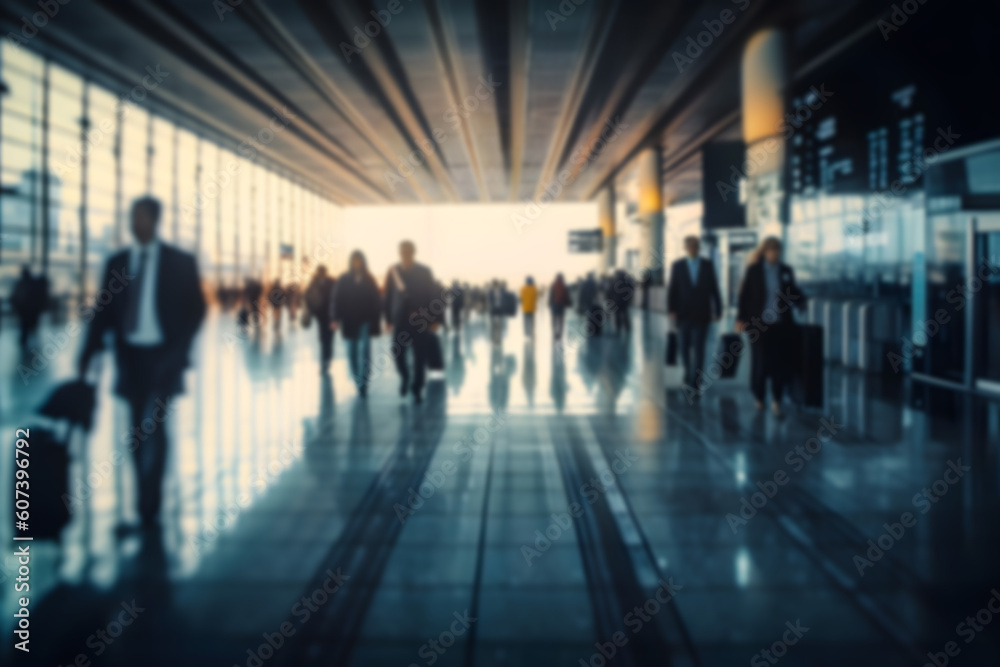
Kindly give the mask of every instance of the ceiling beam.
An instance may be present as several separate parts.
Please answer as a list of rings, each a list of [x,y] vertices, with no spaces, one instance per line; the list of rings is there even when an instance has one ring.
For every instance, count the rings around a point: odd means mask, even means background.
[[[363,58],[359,58],[352,65],[352,73],[364,70],[371,76],[392,115],[397,118],[405,133],[405,137],[412,149],[424,157],[427,169],[432,173],[446,198],[452,202],[460,201],[452,176],[445,163],[439,146],[433,137],[416,97],[412,92],[404,74],[396,66],[398,60],[391,45],[390,34],[387,29],[380,38],[372,41],[366,49]],[[339,23],[342,31],[349,32],[348,26],[363,25],[372,19],[363,13],[355,2],[330,2],[324,7],[317,6],[310,0],[300,0],[300,5],[314,15],[325,16],[324,10],[329,10]],[[325,39],[330,42],[330,34],[326,31],[321,31]],[[331,44],[331,48],[337,48],[337,44]]]
[[[577,56],[577,63],[570,81],[569,92],[563,99],[563,105],[557,119],[536,188],[534,198],[539,199],[555,177],[561,158],[566,152],[566,145],[583,97],[589,87],[601,53],[604,51],[606,41],[610,33],[614,15],[619,5],[608,0],[597,0],[598,8],[591,14],[583,47]]]
[[[509,50],[511,81],[510,110],[510,134],[509,201],[513,202],[518,200],[525,148],[529,90],[531,51],[529,4],[531,0],[511,0],[509,4],[510,18],[510,28],[509,32],[510,46]]]
[[[425,7],[437,58],[444,77],[446,94],[449,98],[449,108],[458,108],[466,96],[464,87],[462,83],[465,79],[460,57],[456,59],[452,54],[461,54],[453,29],[440,12],[437,0],[425,0]],[[471,130],[469,123],[462,121],[459,127],[461,137],[477,187],[480,201],[485,202],[490,201],[490,195],[485,181],[484,172],[476,142]]]
[[[344,121],[347,126],[355,132],[383,159],[389,168],[396,169],[395,161],[397,157],[381,136],[354,105],[347,94],[342,91],[284,27],[279,19],[257,0],[245,0],[236,14],[263,38],[272,49],[283,57],[286,63],[298,72]],[[420,185],[411,179],[407,181],[419,200],[425,203],[433,200]]]

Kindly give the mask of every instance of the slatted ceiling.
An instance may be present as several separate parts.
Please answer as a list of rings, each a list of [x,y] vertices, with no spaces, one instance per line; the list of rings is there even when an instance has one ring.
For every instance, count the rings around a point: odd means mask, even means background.
[[[237,141],[266,125],[273,99],[286,100],[299,114],[294,132],[280,133],[264,151],[307,181],[324,183],[346,203],[507,201],[513,189],[516,200],[529,200],[566,165],[566,159],[598,138],[606,121],[617,116],[629,125],[560,196],[567,201],[589,199],[601,186],[616,179],[642,147],[660,143],[668,162],[697,149],[709,130],[739,109],[739,58],[742,35],[776,20],[802,28],[793,30],[791,42],[804,49],[803,37],[830,39],[822,24],[857,8],[861,0],[757,0],[742,14],[731,0],[688,2],[587,0],[552,29],[545,12],[559,12],[560,4],[535,0],[427,0],[401,3],[401,10],[349,64],[340,50],[340,42],[352,43],[355,25],[363,28],[376,4],[366,0],[245,0],[220,21],[210,3],[199,0],[78,0],[61,8],[65,18],[46,27],[46,40],[70,36],[74,46],[113,61],[119,75],[137,74],[146,63],[163,63],[174,75],[163,88],[162,101],[197,111]],[[671,53],[686,48],[686,39],[704,30],[702,20],[714,20],[724,8],[737,12],[737,20],[700,55],[689,71],[678,72]],[[391,191],[385,177],[439,126],[446,134],[437,154]],[[501,87],[455,128],[445,117],[456,98],[461,105],[491,74]],[[697,193],[698,161],[687,160],[664,178],[671,191]],[[32,8],[32,0],[8,0],[15,14]],[[578,79],[582,86],[578,100],[562,115]],[[160,25],[160,12],[176,18],[178,27]],[[523,34],[515,30],[520,15],[526,23]],[[592,76],[581,75],[590,59]]]
[[[455,71],[460,106],[465,97],[472,95],[479,84],[478,77],[488,74],[483,63],[483,55],[478,39],[475,10],[471,2],[450,0],[435,0],[443,34]],[[479,102],[479,106],[466,117],[458,115],[455,120],[462,123],[475,152],[478,164],[482,169],[483,188],[472,179],[475,189],[463,194],[463,201],[495,200],[501,197],[501,189],[505,188],[505,178],[496,120],[495,99]],[[444,126],[448,133],[448,142],[457,145],[464,141],[462,128],[446,121]],[[468,165],[469,155],[454,158]],[[443,113],[450,108],[450,103]],[[458,110],[464,112],[459,105]]]
[[[344,145],[369,180],[385,189],[385,180],[382,173],[387,163],[369,144],[364,135],[351,128],[344,116],[350,117],[345,110],[334,105],[316,89],[316,85],[307,80],[249,26],[247,22],[238,17],[232,20],[228,16],[224,23],[232,24],[232,31],[251,36],[240,40],[237,55],[242,61],[259,70],[274,72],[268,80],[279,82],[283,93],[318,125]],[[340,52],[336,50],[333,63],[329,59],[325,64],[328,69],[322,69],[318,62],[316,69],[328,78],[335,77],[336,84],[358,114],[370,122],[382,138],[398,152],[404,143],[396,132],[385,132],[385,127],[391,125],[381,105],[374,101],[346,70],[349,66]],[[295,43],[299,50],[312,60],[317,53],[330,53],[327,44],[315,31],[313,23],[292,3],[270,3],[266,8],[268,12],[274,11],[273,18]],[[416,199],[405,183],[396,190],[397,195]]]
[[[447,120],[446,115],[453,104],[442,58],[456,58],[447,43],[439,44],[436,40],[427,8],[422,4],[414,3],[392,19],[386,31],[390,39],[400,52],[407,54],[401,64],[423,111],[430,131],[421,140],[430,142],[430,146],[440,152],[462,201],[478,201],[478,189],[475,176],[469,165],[469,160],[462,134]]]
[[[557,13],[563,20],[555,22],[555,30],[546,15],[553,8],[544,3],[535,3],[532,8],[532,59],[529,76],[529,85],[527,135],[519,194],[519,199],[529,199],[534,196],[539,180],[545,177],[542,172],[551,143],[559,122],[564,100],[569,93],[578,63],[584,56],[583,51],[595,8],[598,3],[583,3],[567,16]]]

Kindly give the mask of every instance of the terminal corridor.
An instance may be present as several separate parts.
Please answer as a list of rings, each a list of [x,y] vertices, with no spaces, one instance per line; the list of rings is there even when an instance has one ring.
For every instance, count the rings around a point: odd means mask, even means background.
[[[1000,663],[1000,48],[1000,2],[949,0],[0,0],[0,517],[0,664],[4,667],[840,667],[997,667]]]
[[[308,331],[291,327],[242,338],[230,316],[213,313],[198,351],[203,361],[167,423],[182,425],[168,472],[163,539],[154,558],[115,536],[115,525],[131,506],[129,484],[121,466],[110,466],[116,404],[102,400],[91,447],[72,474],[88,481],[77,495],[62,554],[36,566],[33,580],[48,591],[37,617],[80,615],[60,630],[60,649],[92,656],[102,640],[86,639],[131,601],[149,612],[135,618],[136,629],[106,647],[109,664],[170,664],[257,664],[280,641],[273,664],[577,664],[605,651],[641,663],[654,654],[675,665],[730,664],[787,641],[788,664],[831,665],[851,660],[910,665],[920,652],[955,640],[951,626],[990,602],[998,534],[994,521],[996,457],[984,447],[998,435],[996,405],[936,402],[942,417],[899,406],[906,389],[895,383],[879,386],[847,373],[829,376],[830,409],[781,421],[754,411],[739,381],[720,381],[692,406],[666,376],[667,391],[644,390],[644,374],[658,371],[664,331],[638,314],[629,335],[586,337],[578,319],[569,323],[570,343],[554,347],[543,320],[533,343],[512,327],[502,347],[491,345],[481,319],[447,335],[447,373],[431,381],[423,406],[400,403],[393,375],[376,378],[367,402],[355,396],[341,355],[327,377],[315,373],[318,349]],[[63,354],[23,389],[18,379],[6,385],[26,419],[49,375],[58,375],[68,361]],[[965,648],[971,664],[986,664],[998,654],[991,635]],[[949,427],[952,412],[969,415],[969,429]],[[900,529],[902,512],[916,515],[914,526]],[[51,655],[56,664],[71,664],[74,654]],[[928,488],[932,503],[910,500]]]

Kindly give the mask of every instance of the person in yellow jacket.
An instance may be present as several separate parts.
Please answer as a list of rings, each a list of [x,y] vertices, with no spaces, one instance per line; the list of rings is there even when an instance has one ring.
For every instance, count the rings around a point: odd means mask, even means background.
[[[526,278],[525,285],[521,288],[520,297],[524,321],[524,330],[526,339],[532,339],[534,331],[534,318],[537,306],[538,294],[538,288],[535,286],[533,278],[529,276]]]

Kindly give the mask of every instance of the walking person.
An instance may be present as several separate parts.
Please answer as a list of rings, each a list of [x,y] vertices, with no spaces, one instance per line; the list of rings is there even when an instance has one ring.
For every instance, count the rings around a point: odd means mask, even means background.
[[[487,304],[490,320],[491,339],[494,345],[499,344],[502,339],[506,315],[505,291],[500,280],[495,279],[492,283],[487,294]]]
[[[49,286],[48,279],[43,276],[35,277],[26,264],[22,267],[21,276],[15,284],[10,298],[12,309],[18,316],[20,327],[20,335],[19,342],[22,349],[27,348],[28,342],[37,330],[41,315],[48,306],[49,296]]]
[[[115,393],[129,403],[133,437],[132,451],[137,477],[138,509],[143,530],[155,530],[158,526],[167,453],[166,421],[170,399],[182,392],[183,371],[189,366],[189,354],[193,340],[204,319],[206,308],[195,257],[156,239],[162,204],[156,199],[145,196],[134,203],[131,210],[132,246],[111,256],[107,263],[101,285],[116,294],[111,301],[96,308],[78,363],[80,377],[85,377],[92,357],[103,349],[105,333],[113,334],[117,376]]]
[[[280,278],[276,278],[268,295],[268,299],[272,307],[272,311],[274,319],[273,326],[274,331],[277,332],[280,330],[281,317],[281,310],[287,298],[285,291],[280,281]]]
[[[260,302],[263,291],[263,285],[261,281],[250,277],[245,279],[245,284],[243,292],[243,303],[239,313],[239,320],[240,326],[246,328],[251,326],[258,332],[263,313],[261,311],[262,305]]]
[[[710,323],[721,319],[722,301],[714,266],[711,259],[700,257],[700,242],[697,236],[689,236],[684,239],[686,257],[674,262],[671,268],[667,302],[668,316],[678,335],[678,346],[684,370],[684,385],[693,390],[693,397],[698,398],[700,376],[703,372],[706,342]]]
[[[751,390],[755,398],[757,410],[763,410],[766,400],[767,378],[771,379],[772,411],[778,417],[782,416],[781,404],[785,387],[791,375],[792,352],[797,349],[796,330],[792,308],[805,308],[807,299],[796,283],[792,268],[781,261],[782,243],[777,237],[767,237],[762,243],[756,255],[748,266],[741,285],[738,300],[738,311],[735,327],[736,332],[746,332],[751,348]]]
[[[520,296],[522,312],[524,320],[524,334],[527,340],[533,340],[535,313],[537,308],[538,290],[532,277],[528,276],[525,281],[524,285],[521,289]]]
[[[456,333],[460,331],[463,317],[463,311],[465,307],[465,292],[462,288],[456,279],[451,286],[453,298],[451,304],[451,321],[453,329]]]
[[[387,275],[384,307],[387,330],[395,329],[395,342],[399,343],[400,353],[394,357],[401,381],[400,396],[404,397],[411,390],[415,401],[420,404],[426,373],[428,347],[432,344],[428,338],[440,328],[440,316],[434,314],[431,304],[438,295],[434,292],[435,281],[431,269],[415,261],[416,246],[410,241],[403,241],[399,246],[400,262],[390,268]],[[412,380],[407,358],[407,350],[412,350],[413,363]]]
[[[615,273],[610,285],[610,295],[615,307],[615,333],[629,332],[631,328],[629,309],[635,290],[635,282],[628,273],[619,269]]]
[[[331,304],[335,287],[335,281],[329,277],[326,266],[320,264],[315,270],[305,293],[305,304],[312,317],[316,319],[321,353],[320,370],[322,374],[328,374],[330,363],[333,357],[334,327],[332,327]]]
[[[371,338],[380,334],[380,318],[382,310],[381,297],[375,280],[368,269],[365,257],[362,252],[355,250],[350,257],[348,270],[338,279],[330,306],[331,322],[327,328],[331,330],[339,329],[347,348],[349,367],[360,397],[364,398],[367,394],[367,384],[370,374]]]
[[[587,331],[588,335],[599,337],[602,333],[603,324],[606,318],[606,314],[600,303],[600,287],[593,272],[589,272],[580,286],[578,313],[591,323],[591,328]]]
[[[572,301],[569,288],[565,281],[562,273],[558,273],[549,291],[549,307],[551,312],[553,335],[555,341],[561,339],[564,326],[566,309],[572,307]]]

